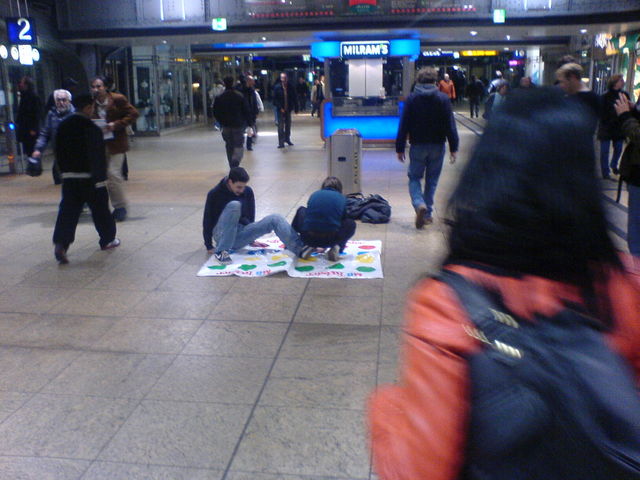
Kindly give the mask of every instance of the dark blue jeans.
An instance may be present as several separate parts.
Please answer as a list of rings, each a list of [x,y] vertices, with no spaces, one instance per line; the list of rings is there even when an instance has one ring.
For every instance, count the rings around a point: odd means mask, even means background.
[[[622,152],[623,146],[623,140],[600,140],[600,156],[601,172],[603,177],[609,176],[609,166],[613,169],[617,169],[619,160]],[[613,156],[609,165],[609,149],[610,143],[613,143]]]
[[[410,160],[408,169],[409,185],[409,191],[414,209],[416,209],[422,205],[426,206],[428,217],[432,216],[434,197],[440,174],[442,169],[445,152],[445,143],[433,144],[417,144],[411,145],[409,154]],[[424,190],[422,189],[421,182],[424,177]]]

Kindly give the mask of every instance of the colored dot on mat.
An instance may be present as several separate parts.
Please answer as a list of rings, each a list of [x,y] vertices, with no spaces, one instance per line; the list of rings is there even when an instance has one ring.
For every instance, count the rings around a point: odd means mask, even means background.
[[[224,270],[226,267],[226,265],[211,265],[213,266],[208,266],[209,269],[216,270]]]
[[[244,265],[240,265],[238,268],[244,271],[248,271],[257,268],[257,265],[247,264],[242,264]]]
[[[244,260],[249,261],[258,261],[263,260],[259,257],[248,257]]]
[[[345,267],[344,265],[340,263],[337,263],[332,265],[326,268],[330,269],[344,269]]]
[[[356,270],[367,273],[372,272],[376,270],[375,268],[369,267],[359,266],[361,267],[357,267]]]
[[[304,263],[317,262],[317,258],[316,258],[312,256],[313,257],[311,257],[307,259],[301,259],[303,258],[298,259],[298,261]]]
[[[314,270],[314,267],[310,265],[306,265],[308,266],[301,266],[295,267],[296,270],[302,272],[306,272]]]
[[[267,265],[270,267],[276,267],[285,266],[286,264],[286,262],[285,261],[281,261],[276,263]]]
[[[276,261],[286,258],[288,258],[288,255],[284,254],[279,254],[271,257],[271,260]]]
[[[362,263],[373,263],[375,259],[374,258],[372,255],[368,254],[361,254],[363,255],[358,255],[356,256],[356,260]]]
[[[361,246],[357,247],[360,249],[367,250],[372,250],[376,248],[375,246],[369,245],[363,245],[365,246]]]

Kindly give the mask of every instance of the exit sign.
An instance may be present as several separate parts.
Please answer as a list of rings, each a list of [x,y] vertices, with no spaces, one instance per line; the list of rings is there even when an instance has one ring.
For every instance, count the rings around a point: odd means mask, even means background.
[[[506,19],[506,10],[504,9],[494,9],[493,14],[493,22],[496,23],[505,23]]]
[[[212,20],[212,24],[211,26],[212,30],[217,31],[226,31],[227,29],[227,22],[226,18],[215,18]]]

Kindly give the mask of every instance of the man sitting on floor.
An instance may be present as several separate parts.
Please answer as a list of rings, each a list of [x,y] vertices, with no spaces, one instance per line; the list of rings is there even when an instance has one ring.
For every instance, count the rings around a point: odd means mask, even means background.
[[[203,224],[203,231],[204,243],[209,253],[214,253],[217,260],[222,264],[232,264],[230,252],[248,245],[263,235],[273,231],[285,245],[287,249],[298,255],[302,246],[298,235],[283,216],[275,214],[269,215],[255,223],[255,199],[252,189],[247,186],[250,177],[243,167],[233,167],[230,171],[228,176],[223,178],[216,187],[209,191],[204,211]],[[212,236],[216,244],[215,250],[212,241]]]

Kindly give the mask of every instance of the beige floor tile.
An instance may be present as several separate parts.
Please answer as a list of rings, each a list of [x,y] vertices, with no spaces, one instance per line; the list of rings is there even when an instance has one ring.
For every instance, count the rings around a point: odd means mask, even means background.
[[[174,355],[160,355],[90,352],[85,352],[76,359],[57,377],[43,389],[42,393],[66,394],[75,395],[89,395],[101,397],[141,399],[164,373],[175,359]]]
[[[382,363],[378,365],[378,369],[377,382],[378,385],[387,384],[397,383],[399,379],[399,362],[394,363]]]
[[[208,294],[196,292],[178,292],[154,291],[149,294],[129,312],[128,317],[163,318],[203,319],[207,317],[222,297],[222,294]]]
[[[96,457],[104,445],[123,423],[135,407],[136,401],[124,399],[107,399],[91,397],[36,395],[0,426],[0,454],[8,455],[58,457],[73,459],[92,459]]]
[[[297,295],[302,294],[308,282],[306,279],[289,277],[286,273],[282,272],[264,279],[256,278],[245,278],[239,277],[233,288],[235,292],[253,292],[265,295]]]
[[[326,296],[324,295],[316,296],[307,291],[304,297],[295,317],[295,323],[319,323],[342,324],[365,325],[378,325],[380,322],[381,308],[381,295],[373,295],[369,297]]]
[[[294,474],[356,478],[368,477],[369,464],[364,427],[364,419],[362,411],[330,409],[257,407],[241,443],[239,451],[232,464],[232,469],[265,473]]]
[[[364,409],[366,397],[375,385],[376,365],[369,362],[308,360],[292,359],[279,359],[270,375],[264,392],[258,405],[264,406],[297,407],[334,408]]]
[[[217,277],[196,277],[197,273],[208,257],[205,255],[202,260],[195,265],[185,264],[173,273],[157,287],[157,291],[174,291],[179,292],[184,291],[196,293],[220,295],[229,292],[238,280],[237,276]]]
[[[37,392],[65,368],[78,356],[80,352],[69,350],[51,350],[14,347],[0,347],[0,386],[0,390],[23,392]]]
[[[321,324],[297,324],[293,323],[279,357],[284,358],[330,360],[376,361],[378,351],[379,335],[379,326],[373,326]]]
[[[14,287],[4,294],[0,296],[0,312],[13,313],[19,312],[24,313],[43,313],[48,311],[71,296],[74,291],[68,288],[46,288],[24,287]]]
[[[277,352],[287,328],[286,324],[280,323],[236,322],[208,321],[203,323],[199,329],[182,352],[182,354],[227,356],[234,357],[256,357],[273,358]]]
[[[160,400],[187,401],[227,403],[239,405],[244,404],[253,405],[264,382],[272,361],[271,359],[250,358],[237,358],[181,355],[173,363],[147,395],[148,399]]]
[[[199,320],[149,319],[139,318],[120,318],[92,348],[96,350],[102,350],[122,352],[139,353],[175,354],[182,352],[181,351],[203,322]]]
[[[402,338],[402,328],[388,325],[383,325],[381,328],[380,349],[379,360],[382,363],[392,363],[396,362],[399,355]]]
[[[110,462],[99,462],[94,462],[82,478],[82,480],[218,480],[222,478],[223,470],[196,469],[179,467],[172,467],[148,465],[127,464]]]
[[[113,317],[67,316],[62,315],[42,314],[30,322],[21,329],[7,334],[2,341],[15,346],[76,349],[87,349],[106,333],[117,320]]]
[[[209,317],[210,319],[221,320],[232,320],[284,322],[290,322],[299,301],[299,295],[268,295],[250,292],[236,293],[235,287],[232,293],[228,293],[217,305]]]
[[[163,266],[157,269],[153,269],[153,267],[147,267],[143,270],[126,261],[124,266],[117,266],[113,269],[99,276],[93,281],[88,283],[86,288],[111,290],[116,291],[129,291],[148,292],[153,290],[157,287],[173,273],[178,267],[170,268]]]
[[[21,407],[31,398],[33,394],[23,393],[18,392],[0,391],[0,424],[2,422]]]
[[[338,477],[330,476],[332,477],[320,476],[314,475],[310,476],[274,474],[270,474],[251,472],[230,471],[225,479],[230,480],[335,480],[339,478],[342,480],[368,480],[368,476],[356,479],[352,478]]]
[[[24,328],[30,323],[41,318],[36,314],[14,313],[0,313],[0,345],[7,345],[11,344],[10,337]]]
[[[306,294],[313,295],[347,296],[346,297],[358,296],[373,297],[379,296],[382,293],[383,279],[373,279],[357,281],[346,279],[310,279]]]
[[[82,474],[91,463],[85,460],[73,460],[48,458],[5,456],[0,456],[0,478],[10,480],[79,480]]]
[[[77,315],[110,316],[120,316],[125,315],[148,294],[143,291],[112,290],[102,289],[98,290],[90,289],[83,289],[79,290],[75,290],[75,293],[51,309],[50,313],[58,314]]]
[[[104,460],[130,463],[151,464],[186,467],[224,469],[229,461],[250,411],[250,406],[236,406],[216,404],[144,401],[101,453],[100,460]]]

